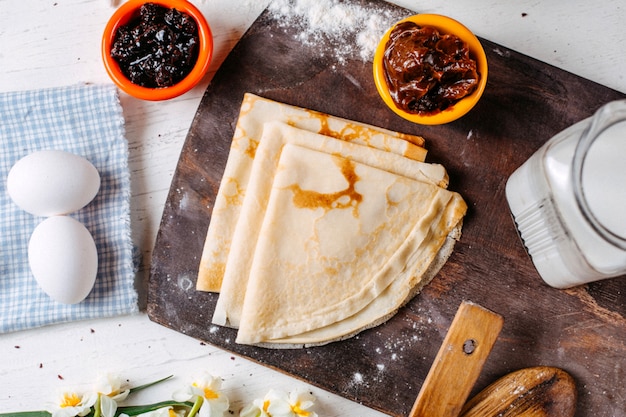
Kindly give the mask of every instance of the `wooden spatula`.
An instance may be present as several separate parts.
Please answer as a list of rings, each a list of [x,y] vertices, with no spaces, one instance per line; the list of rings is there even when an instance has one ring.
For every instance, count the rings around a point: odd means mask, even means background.
[[[408,417],[458,417],[503,326],[504,321],[503,317],[471,302],[462,302],[454,318]]]
[[[409,417],[573,417],[575,413],[577,396],[574,380],[569,374],[557,368],[549,367],[537,367],[524,369],[508,374],[486,388],[465,404],[468,396],[478,377],[503,325],[503,320],[501,316],[472,303],[464,302],[459,308],[412,409]]]

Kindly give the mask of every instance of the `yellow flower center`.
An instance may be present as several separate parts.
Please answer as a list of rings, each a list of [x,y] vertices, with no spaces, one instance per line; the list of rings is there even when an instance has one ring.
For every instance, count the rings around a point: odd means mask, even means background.
[[[75,393],[65,393],[63,396],[60,406],[61,408],[70,407],[74,407],[81,403],[81,398]]]
[[[168,411],[169,417],[178,417],[178,416],[173,409],[169,409]]]
[[[267,412],[270,404],[270,401],[269,400],[265,400],[263,404],[263,411]]]
[[[301,409],[300,407],[300,403],[296,403],[296,404],[291,406],[292,411],[298,416],[302,416],[305,417],[310,415],[310,412]]]
[[[207,399],[214,399],[218,398],[219,395],[214,391],[207,387],[203,388],[204,396]]]
[[[206,399],[215,399],[219,397],[219,394],[212,390],[211,388],[207,387],[202,387],[203,394]],[[196,383],[191,384],[195,387],[200,388]]]

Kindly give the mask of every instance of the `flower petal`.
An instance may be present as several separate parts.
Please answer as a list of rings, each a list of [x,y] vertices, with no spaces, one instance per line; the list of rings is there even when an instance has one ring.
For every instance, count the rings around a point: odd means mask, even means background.
[[[118,406],[116,401],[109,397],[105,395],[101,395],[100,403],[100,407],[103,417],[114,417]]]
[[[254,403],[252,403],[243,408],[240,413],[240,417],[269,417],[267,413],[260,408]]]
[[[130,393],[130,389],[126,389],[126,390],[119,393],[110,397],[118,403],[123,401],[127,398]]]
[[[192,389],[193,388],[189,386],[177,390],[173,392],[172,398],[176,401],[183,402],[192,400],[194,397],[194,393]]]
[[[122,380],[120,376],[118,375],[108,373],[100,376],[96,382],[96,392],[109,396],[115,396],[121,393]]]

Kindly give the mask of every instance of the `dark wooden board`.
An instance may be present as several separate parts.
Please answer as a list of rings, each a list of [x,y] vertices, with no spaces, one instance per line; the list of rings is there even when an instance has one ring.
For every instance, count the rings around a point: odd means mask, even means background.
[[[625,416],[626,388],[626,280],[619,278],[564,291],[550,288],[541,281],[518,238],[504,194],[507,177],[552,135],[593,113],[602,104],[625,95],[482,39],[488,57],[490,73],[486,91],[477,107],[460,120],[443,126],[423,127],[404,121],[386,108],[376,92],[371,75],[371,64],[356,57],[338,66],[329,54],[322,55],[325,45],[303,46],[295,38],[297,27],[277,23],[267,11],[260,16],[223,63],[205,93],[188,134],[168,196],[153,255],[148,294],[148,314],[153,321],[307,381],[315,385],[394,416],[407,415],[461,301],[469,299],[506,317],[504,327],[475,387],[474,393],[506,373],[528,366],[545,365],[561,367],[574,375],[579,391],[578,416]],[[461,193],[469,205],[461,239],[444,268],[428,287],[388,322],[348,340],[316,348],[282,351],[236,345],[234,331],[209,324],[218,295],[194,291],[197,270],[214,200],[226,160],[243,93],[252,92],[268,98],[407,133],[423,135],[427,139],[428,161],[445,164],[451,177],[450,188]],[[381,1],[379,8],[396,8]]]

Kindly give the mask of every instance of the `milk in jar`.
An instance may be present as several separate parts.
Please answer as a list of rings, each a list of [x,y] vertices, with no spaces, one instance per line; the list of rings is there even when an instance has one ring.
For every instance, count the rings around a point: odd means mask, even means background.
[[[598,110],[594,116],[569,127],[552,138],[511,175],[507,182],[506,197],[521,238],[538,272],[545,282],[556,288],[567,288],[594,281],[626,274],[626,99],[609,103]]]

